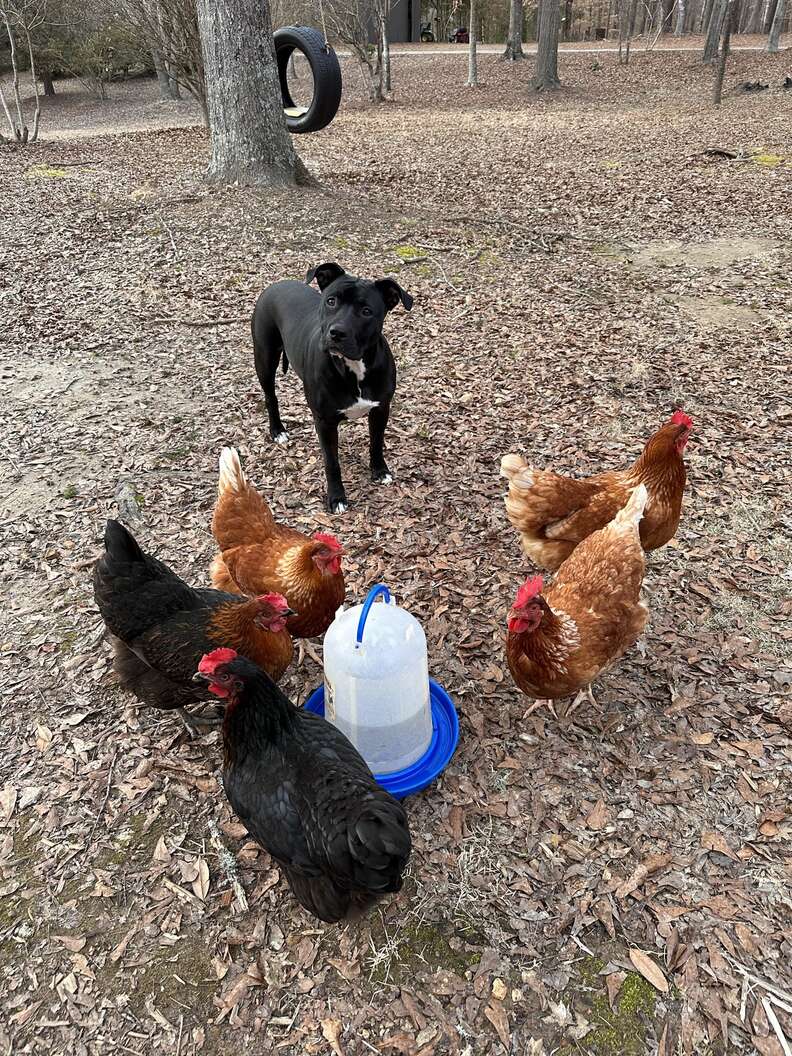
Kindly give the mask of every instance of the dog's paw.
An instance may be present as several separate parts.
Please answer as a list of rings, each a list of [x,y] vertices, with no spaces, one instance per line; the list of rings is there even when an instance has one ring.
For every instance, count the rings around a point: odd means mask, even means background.
[[[378,470],[372,471],[371,478],[373,482],[378,484],[389,485],[393,483],[393,478],[389,470],[386,468],[383,470]]]
[[[287,431],[282,431],[273,437],[274,442],[280,445],[287,445],[289,441],[289,437]]]
[[[386,474],[379,478],[377,482],[384,485],[391,485],[393,482],[393,478],[390,473],[386,473]]]
[[[346,512],[348,508],[347,503],[343,502],[335,502],[330,505],[330,512],[337,514],[342,514]]]

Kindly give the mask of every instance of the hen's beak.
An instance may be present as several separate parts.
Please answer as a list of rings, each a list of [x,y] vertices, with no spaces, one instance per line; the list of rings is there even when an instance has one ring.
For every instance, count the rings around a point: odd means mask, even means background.
[[[297,611],[291,608],[287,608],[287,609],[283,611],[282,615],[286,617],[294,616],[298,614]]]
[[[210,676],[200,671],[196,671],[196,672],[192,677],[192,682],[210,681]]]

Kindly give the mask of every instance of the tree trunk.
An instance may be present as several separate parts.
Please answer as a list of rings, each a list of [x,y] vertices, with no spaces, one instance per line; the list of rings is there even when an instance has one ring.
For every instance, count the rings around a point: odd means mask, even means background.
[[[387,16],[384,12],[381,17],[381,33],[382,55],[382,75],[384,92],[388,94],[391,90],[391,68],[390,53],[387,20]]]
[[[159,97],[160,101],[169,101],[172,97],[170,86],[171,79],[167,70],[164,57],[160,51],[155,48],[151,48],[150,52],[157,78],[159,91]]]
[[[477,17],[476,0],[469,0],[469,65],[467,87],[478,87],[477,58],[477,28],[476,23]]]
[[[565,0],[564,13],[561,36],[564,41],[570,41],[571,35],[573,24],[573,0]]]
[[[56,93],[51,71],[43,71],[40,75],[42,80],[44,95],[48,97],[53,97]]]
[[[522,46],[523,30],[523,0],[511,0],[510,7],[509,27],[505,50],[502,57],[508,61],[517,61],[525,58]]]
[[[719,61],[713,88],[713,102],[715,106],[719,106],[721,102],[722,90],[729,50],[736,9],[736,0],[727,0],[727,8],[724,21],[723,37]]]
[[[676,23],[675,22],[674,36],[678,38],[683,36],[685,23],[686,9],[685,0],[677,0]]]
[[[35,106],[32,134],[30,138],[30,142],[35,142],[38,137],[41,110],[40,105],[40,96],[36,71],[33,44],[28,25],[27,23],[23,23],[24,32],[28,48],[28,55],[30,75],[34,92]]]
[[[767,52],[779,52],[780,37],[785,11],[785,0],[777,0],[776,7],[768,39]]]
[[[197,0],[196,4],[203,57],[211,148],[208,178],[213,181],[246,185],[284,186],[311,181],[296,153],[286,126],[276,61],[268,0]]]
[[[729,0],[718,0],[713,6],[703,54],[703,63],[712,64],[718,56],[720,39],[725,17],[729,6]]]
[[[9,42],[11,64],[12,68],[12,88],[17,114],[17,120],[13,119],[4,98],[3,105],[12,133],[17,143],[27,144],[29,131],[25,123],[19,86],[19,79],[17,59],[16,41],[7,10],[0,8]]]
[[[559,0],[540,0],[539,15],[538,44],[533,87],[537,90],[554,90],[560,87],[560,81],[558,75],[558,40],[560,15]]]

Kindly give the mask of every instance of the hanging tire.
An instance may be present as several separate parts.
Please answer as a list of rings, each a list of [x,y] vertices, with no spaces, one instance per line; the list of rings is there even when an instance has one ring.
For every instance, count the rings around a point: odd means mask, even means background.
[[[340,105],[342,86],[340,66],[335,51],[325,41],[321,33],[313,28],[292,26],[279,28],[274,34],[277,63],[287,127],[291,133],[311,133],[325,128],[334,118]],[[310,105],[306,108],[295,105],[289,90],[287,72],[289,60],[295,50],[301,52],[308,61],[313,76],[314,92]]]

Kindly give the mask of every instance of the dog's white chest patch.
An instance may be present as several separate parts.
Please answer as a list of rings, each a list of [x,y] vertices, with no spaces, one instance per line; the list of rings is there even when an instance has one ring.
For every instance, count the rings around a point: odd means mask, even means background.
[[[342,414],[349,420],[353,420],[366,416],[371,410],[379,405],[379,401],[373,401],[363,398],[360,394],[354,404],[342,410]],[[357,379],[359,394],[360,392],[361,385],[366,373],[366,367],[363,360],[351,360],[344,357],[344,362],[347,368]]]
[[[379,406],[379,401],[372,401],[359,397],[353,405],[343,409],[341,413],[349,420],[360,418],[368,414],[371,409]]]
[[[365,363],[361,360],[351,360],[344,357],[345,366],[353,373],[359,382],[361,382],[365,376],[366,370]]]

